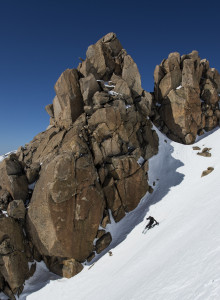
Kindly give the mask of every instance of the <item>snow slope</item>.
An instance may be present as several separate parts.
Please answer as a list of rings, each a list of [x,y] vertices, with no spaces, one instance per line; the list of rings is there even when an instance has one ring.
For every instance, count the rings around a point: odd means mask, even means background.
[[[159,154],[150,160],[150,172],[149,176],[151,183],[155,182],[154,192],[143,199],[138,207],[117,224],[113,223],[106,228],[112,233],[113,241],[107,250],[88,265],[85,265],[84,270],[74,278],[51,281],[44,288],[29,295],[27,300],[48,300],[52,299],[63,300],[73,299],[78,300],[173,300],[179,299],[184,300],[215,300],[220,299],[220,186],[219,182],[220,174],[220,129],[216,131],[194,144],[202,148],[207,147],[211,148],[211,157],[198,156],[196,151],[192,149],[192,145],[187,146],[170,141],[159,132],[160,146]],[[145,236],[142,232],[146,222],[145,217],[151,214],[161,224],[148,231]],[[202,171],[208,167],[214,167],[214,171],[207,176],[201,178]],[[28,293],[24,293],[19,299],[25,299]],[[110,249],[113,255],[107,254]]]

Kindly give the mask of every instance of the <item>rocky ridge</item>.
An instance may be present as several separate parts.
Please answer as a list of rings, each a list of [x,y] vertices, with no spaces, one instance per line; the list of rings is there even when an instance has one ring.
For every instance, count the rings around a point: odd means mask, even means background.
[[[148,184],[148,160],[158,152],[158,137],[149,118],[151,112],[152,96],[142,89],[140,75],[136,64],[123,48],[114,33],[110,33],[88,48],[85,61],[79,64],[78,69],[69,69],[63,72],[55,85],[56,96],[53,102],[45,108],[50,116],[50,126],[46,131],[39,134],[28,144],[19,148],[16,154],[12,154],[0,164],[0,204],[3,211],[0,221],[6,225],[0,227],[0,249],[1,253],[0,272],[0,289],[13,299],[13,295],[22,291],[24,282],[34,271],[34,265],[29,271],[28,262],[44,260],[50,270],[58,274],[69,278],[81,271],[83,267],[81,263],[92,259],[96,253],[102,252],[111,242],[111,234],[104,229],[110,221],[110,214],[117,223],[130,211],[134,209],[142,198],[150,188]],[[17,232],[19,243],[15,241],[12,232]]]

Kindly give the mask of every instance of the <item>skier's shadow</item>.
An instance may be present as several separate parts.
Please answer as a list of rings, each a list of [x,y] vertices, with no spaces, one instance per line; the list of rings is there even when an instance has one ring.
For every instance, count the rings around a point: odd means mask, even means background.
[[[127,235],[140,223],[143,221],[148,211],[150,206],[160,201],[167,195],[171,188],[178,185],[183,181],[184,175],[178,172],[177,169],[184,165],[180,160],[175,159],[172,155],[174,149],[172,145],[173,142],[167,139],[167,137],[159,133],[161,137],[160,142],[159,150],[159,154],[150,160],[150,164],[149,171],[150,169],[149,178],[151,183],[155,182],[156,185],[152,194],[147,193],[141,200],[137,208],[131,212],[126,215],[119,223],[115,223],[110,211],[111,220],[111,224],[107,225],[106,230],[107,231],[111,232],[112,237],[112,241],[110,245],[100,254],[96,254],[95,258],[91,262],[87,264],[90,265],[97,261],[110,250],[114,248],[126,239]],[[163,154],[163,160],[159,157]]]

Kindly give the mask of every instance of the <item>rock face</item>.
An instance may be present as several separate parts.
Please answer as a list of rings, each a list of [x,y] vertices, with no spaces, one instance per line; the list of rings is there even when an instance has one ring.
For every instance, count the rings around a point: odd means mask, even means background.
[[[68,278],[80,272],[83,267],[81,263],[94,257],[95,253],[101,253],[111,242],[112,238],[106,227],[110,222],[110,212],[116,222],[120,221],[127,213],[136,208],[142,198],[150,188],[148,184],[148,160],[158,152],[158,138],[149,119],[152,103],[152,96],[142,89],[140,75],[136,64],[123,48],[114,33],[109,33],[93,45],[89,47],[86,53],[86,60],[79,64],[78,69],[69,69],[63,72],[55,85],[56,96],[51,104],[45,107],[51,119],[49,129],[39,134],[28,144],[18,149],[17,153],[4,160],[0,165],[0,203],[8,212],[9,217],[3,217],[4,222],[10,222],[21,227],[25,220],[25,229],[29,240],[23,256],[20,252],[14,256],[18,257],[22,256],[19,263],[24,263],[22,274],[27,273],[26,261],[43,259],[51,271]],[[10,291],[16,292],[18,286],[22,285],[25,277],[21,275],[18,283],[15,271],[15,284],[9,280],[9,270],[2,269],[0,274],[7,283]],[[11,259],[11,270],[15,270],[19,264]],[[24,203],[29,205],[25,212]],[[7,252],[7,246],[2,250]],[[4,229],[2,235],[7,234]]]
[[[219,123],[220,114],[219,105],[220,75],[216,69],[209,67],[209,62],[205,59],[201,60],[197,51],[193,51],[191,54],[181,56],[176,52],[170,54],[167,59],[164,59],[161,64],[156,66],[154,73],[154,97],[155,113],[153,119],[154,123],[161,128],[164,133],[170,138],[181,143],[190,144],[195,141],[197,134],[202,134],[204,130],[208,131],[216,127]]]

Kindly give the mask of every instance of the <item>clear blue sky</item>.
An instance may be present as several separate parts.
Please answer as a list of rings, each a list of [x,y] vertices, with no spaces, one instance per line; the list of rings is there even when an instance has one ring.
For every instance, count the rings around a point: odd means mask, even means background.
[[[105,34],[112,31],[116,33],[123,46],[136,62],[142,77],[142,87],[149,91],[153,91],[153,73],[155,66],[168,56],[170,52],[177,51],[183,54],[188,53],[195,49],[198,50],[201,58],[207,58],[212,66],[220,70],[220,42],[219,25],[220,5],[218,1],[208,1],[204,4],[200,1],[113,1],[100,1],[36,0],[0,0],[0,155],[27,143],[38,133],[46,129],[49,123],[49,117],[45,111],[44,106],[52,102],[55,95],[54,85],[60,74],[67,68],[77,67],[80,57],[85,58],[86,49],[89,45],[94,43]]]

